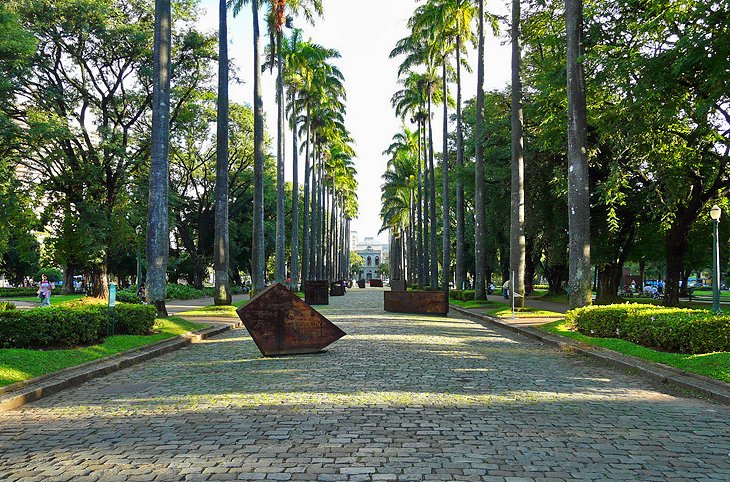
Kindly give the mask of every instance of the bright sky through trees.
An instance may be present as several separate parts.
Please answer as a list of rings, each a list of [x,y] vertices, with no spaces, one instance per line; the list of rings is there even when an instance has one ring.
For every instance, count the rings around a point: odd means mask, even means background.
[[[316,20],[316,26],[308,25],[303,19],[295,19],[294,26],[304,30],[303,36],[326,47],[338,49],[343,57],[336,62],[344,75],[347,94],[347,124],[356,143],[355,166],[358,172],[360,209],[359,218],[353,221],[352,230],[363,236],[375,235],[382,225],[379,216],[382,178],[387,160],[381,153],[390,144],[393,133],[399,130],[400,120],[396,118],[390,103],[391,96],[397,89],[397,70],[400,60],[387,58],[397,41],[409,34],[406,24],[418,3],[414,0],[374,0],[363,2],[348,0],[324,0],[324,17]],[[246,8],[235,20],[229,12],[229,54],[234,67],[230,77],[237,77],[241,83],[231,82],[230,101],[251,103],[252,93],[251,69],[252,62],[250,10]],[[510,47],[488,32],[485,52],[486,71],[485,90],[505,87],[510,79]],[[275,136],[276,105],[274,101],[274,75],[267,72],[263,75],[264,104],[267,115],[266,129],[269,135]],[[204,11],[199,25],[206,31],[218,30],[217,0],[201,0],[201,7]],[[476,95],[476,52],[472,48],[468,59],[474,70],[472,74],[464,73],[463,99],[470,99]],[[488,12],[502,16],[508,11],[505,0],[486,4]],[[291,135],[287,133],[286,156],[286,179],[291,180]],[[441,145],[440,116],[434,116],[434,145]],[[268,36],[262,33],[263,42],[268,42]]]

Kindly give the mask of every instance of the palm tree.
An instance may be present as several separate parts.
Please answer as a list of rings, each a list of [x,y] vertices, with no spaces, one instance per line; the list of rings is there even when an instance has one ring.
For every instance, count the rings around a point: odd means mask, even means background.
[[[264,164],[265,160],[264,117],[263,98],[261,86],[260,30],[259,25],[259,0],[233,0],[233,11],[236,16],[242,7],[250,2],[252,10],[253,32],[253,54],[254,60],[253,64],[254,92],[253,98],[254,108],[254,185],[253,208],[252,264],[251,271],[254,292],[259,292],[265,288],[265,239],[264,216]]]
[[[215,189],[216,197],[215,212],[214,257],[215,285],[214,304],[219,305],[230,305],[232,300],[230,290],[229,273],[229,242],[228,219],[228,125],[229,121],[228,74],[227,17],[227,0],[219,0],[219,56],[217,118],[217,135],[216,184]]]
[[[478,0],[479,13],[478,24],[478,53],[476,114],[475,137],[475,262],[475,299],[480,300],[486,299],[485,279],[486,269],[486,248],[484,235],[486,226],[485,213],[484,184],[484,160],[482,140],[483,136],[484,114],[484,92],[483,88],[484,80],[484,0]]]
[[[590,200],[587,149],[587,127],[585,83],[583,67],[578,59],[582,55],[583,35],[583,0],[566,0],[567,74],[568,108],[568,157],[569,161],[568,184],[569,234],[569,303],[572,308],[590,305],[592,301],[590,253]]]
[[[519,307],[524,306],[525,282],[524,276],[525,270],[525,234],[524,230],[525,214],[524,169],[523,146],[523,123],[521,69],[520,26],[520,0],[512,0],[512,23],[511,30],[512,52],[512,81],[511,114],[511,199],[510,236],[510,264],[513,305]]]
[[[153,101],[151,147],[151,156],[147,237],[147,254],[148,266],[146,287],[148,300],[157,307],[158,316],[165,317],[167,313],[165,302],[166,294],[166,275],[169,253],[168,200],[169,181],[169,141],[171,46],[171,11],[170,0],[155,0],[155,23],[153,77]]]

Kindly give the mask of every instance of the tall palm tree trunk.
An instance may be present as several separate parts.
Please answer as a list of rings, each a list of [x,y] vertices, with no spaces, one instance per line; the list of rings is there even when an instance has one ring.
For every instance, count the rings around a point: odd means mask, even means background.
[[[228,82],[227,10],[227,0],[219,0],[219,48],[217,116],[217,132],[216,183],[215,190],[216,196],[214,228],[214,261],[215,283],[214,304],[219,305],[230,305],[232,300],[230,291],[229,270],[229,241],[228,218],[228,135],[229,113]]]
[[[484,164],[482,143],[484,118],[484,92],[483,88],[484,80],[484,0],[479,0],[478,41],[477,96],[476,104],[475,147],[475,299],[480,300],[486,299],[485,278],[486,271],[485,214],[484,189]]]
[[[265,253],[264,199],[264,115],[261,81],[260,35],[258,15],[259,7],[259,0],[251,0],[252,9],[253,27],[254,60],[253,64],[254,92],[254,182],[252,255],[252,280],[255,293],[263,290],[265,286],[265,270],[266,266]]]
[[[524,307],[525,283],[525,235],[524,230],[525,214],[524,171],[523,144],[523,117],[521,71],[520,22],[520,15],[521,11],[520,0],[512,0],[512,24],[511,28],[512,52],[512,82],[511,105],[511,206],[510,229],[510,264],[513,304],[517,307]]]
[[[292,221],[291,252],[291,287],[297,292],[299,285],[299,195],[298,172],[298,125],[297,118],[298,114],[296,104],[296,93],[292,91],[292,120],[293,124],[292,133],[292,156],[293,162],[292,193]]]
[[[431,100],[431,95],[429,95],[428,104],[428,111],[429,115],[428,119],[429,151],[429,188],[430,192],[429,201],[430,235],[430,286],[435,290],[438,286],[438,261],[436,223],[436,194],[435,179],[434,156],[433,138],[431,114],[432,107]]]
[[[443,290],[449,292],[449,284],[451,276],[450,271],[450,222],[448,173],[449,169],[448,140],[448,122],[447,81],[447,60],[445,55],[442,62],[443,90],[443,149],[442,172],[442,208],[443,212],[442,241],[442,259],[443,281]]]
[[[310,239],[310,234],[309,230],[310,220],[309,210],[310,206],[310,146],[311,136],[310,113],[309,103],[307,104],[306,125],[307,129],[306,138],[305,164],[304,171],[304,197],[303,220],[303,238],[302,261],[302,277],[305,281],[310,279],[309,272],[310,264],[309,259]]]
[[[590,200],[587,152],[587,133],[586,96],[583,66],[577,61],[583,50],[583,0],[566,0],[567,71],[568,111],[568,199],[569,221],[569,302],[571,309],[592,304],[590,250]]]
[[[456,107],[457,137],[456,202],[456,213],[457,217],[456,230],[456,275],[455,285],[456,289],[463,289],[465,277],[464,247],[465,221],[464,194],[464,187],[461,175],[464,163],[464,146],[461,103],[462,101],[461,83],[460,46],[460,37],[457,36],[456,47],[456,75],[457,97]]]
[[[149,198],[146,252],[148,263],[147,283],[146,287],[148,300],[155,305],[159,316],[167,316],[165,301],[166,295],[166,275],[169,253],[168,199],[169,183],[169,126],[170,104],[171,36],[172,22],[170,0],[155,0],[155,23],[153,73],[153,100],[150,179],[149,184]]]
[[[282,38],[282,33],[279,29],[276,33],[277,75],[277,101],[278,111],[277,134],[277,201],[276,224],[275,255],[275,281],[285,283],[286,275],[285,245],[286,243],[284,197],[284,117],[283,66],[283,60],[281,48]]]
[[[417,265],[417,276],[419,289],[425,287],[425,263],[424,240],[423,204],[424,197],[423,194],[423,172],[421,160],[422,158],[421,154],[425,149],[425,145],[421,141],[421,125],[419,120],[418,128],[419,132],[418,138],[419,147],[418,162],[418,198],[417,202],[418,242]],[[426,159],[424,154],[423,159]]]

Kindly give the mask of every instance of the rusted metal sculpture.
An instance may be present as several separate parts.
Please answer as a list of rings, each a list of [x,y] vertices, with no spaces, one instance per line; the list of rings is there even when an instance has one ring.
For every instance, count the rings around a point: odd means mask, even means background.
[[[325,305],[329,304],[329,280],[312,280],[310,281],[305,281],[304,284],[305,301],[311,305]]]
[[[336,282],[331,284],[330,291],[330,296],[344,296],[346,292],[345,287],[344,281],[338,281]]]
[[[264,290],[248,303],[237,310],[238,315],[259,349],[264,356],[273,356],[314,353],[322,351],[327,346],[345,335],[343,331],[280,283],[276,283]]]
[[[447,315],[449,308],[448,299],[445,292],[441,291],[384,291],[384,310],[390,312],[428,314]]]
[[[370,282],[370,287],[383,287],[383,283],[382,279],[371,279]]]

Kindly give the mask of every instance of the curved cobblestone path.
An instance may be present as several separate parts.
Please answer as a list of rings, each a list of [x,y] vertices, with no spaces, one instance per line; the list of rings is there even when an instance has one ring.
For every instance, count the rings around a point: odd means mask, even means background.
[[[730,408],[664,392],[642,379],[465,319],[384,314],[380,289],[353,290],[345,298],[335,298],[322,312],[349,333],[322,355],[262,359],[245,330],[237,330],[55,395],[17,411],[0,414],[0,477],[9,480],[302,480],[559,480],[563,479],[730,480]]]

